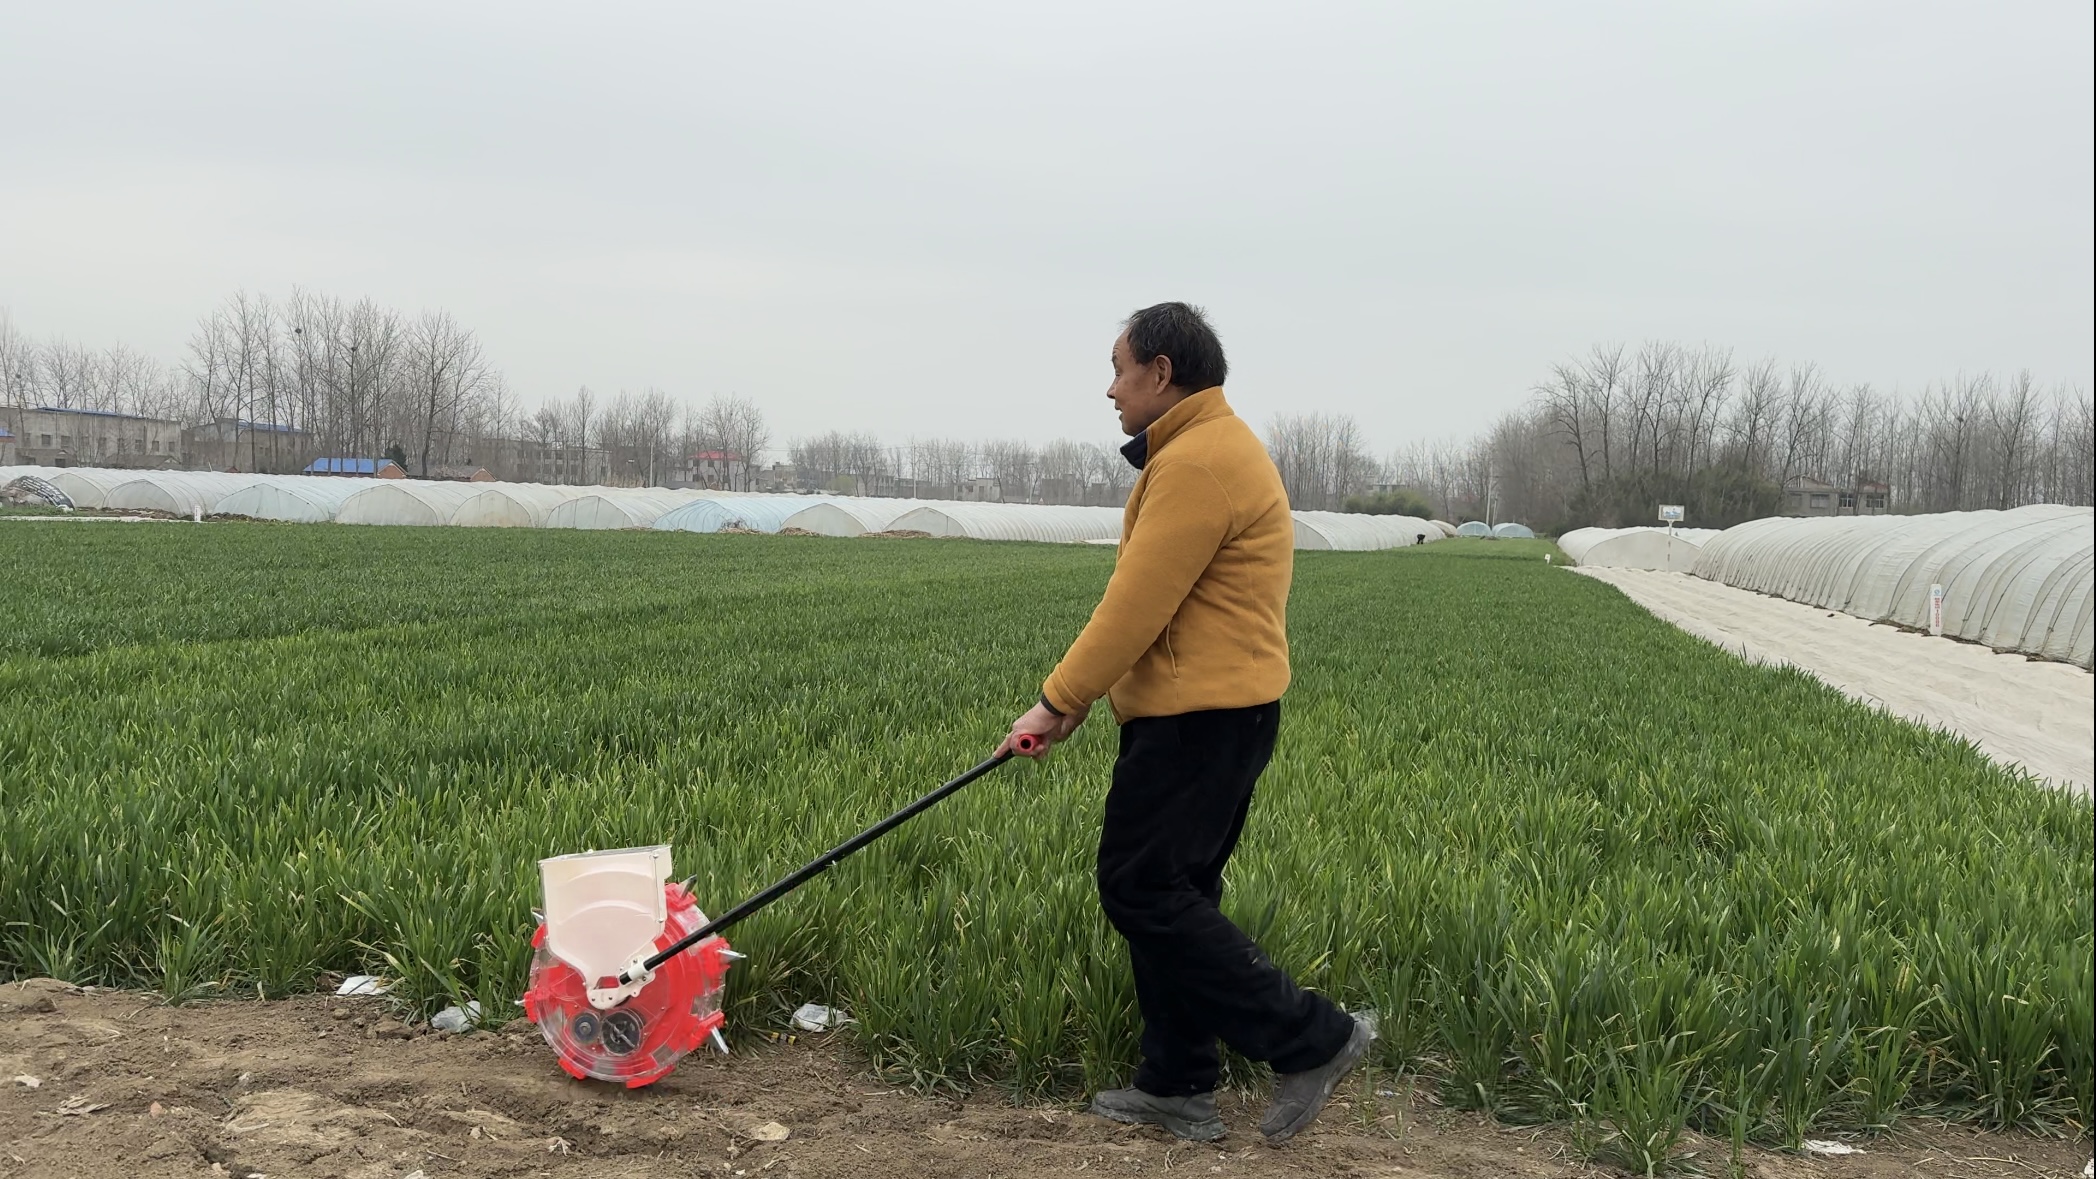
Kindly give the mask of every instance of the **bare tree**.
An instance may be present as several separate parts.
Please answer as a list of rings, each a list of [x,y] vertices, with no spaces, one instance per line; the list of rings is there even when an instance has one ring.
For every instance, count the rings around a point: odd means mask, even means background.
[[[84,346],[54,339],[41,349],[34,371],[37,378],[36,398],[41,402],[57,408],[95,408],[95,395],[100,359],[94,351]]]
[[[476,337],[444,311],[424,312],[409,331],[406,349],[406,373],[418,415],[418,474],[429,477],[433,455],[440,459],[450,459],[450,441],[456,436],[459,411],[474,397],[484,392],[492,375]]]
[[[1615,447],[1617,407],[1622,396],[1626,370],[1624,345],[1619,344],[1594,346],[1583,365],[1582,388],[1586,397],[1586,409],[1598,426],[1603,482],[1612,482],[1614,477]]]
[[[950,498],[958,496],[962,484],[972,476],[977,466],[977,458],[972,448],[965,442],[947,439],[912,439],[905,449],[911,480],[917,487],[916,494],[930,498]]]
[[[791,459],[803,483],[817,488],[854,494],[880,494],[884,476],[890,473],[890,459],[876,437],[869,434],[830,431],[817,437],[795,441],[790,448]]]
[[[1117,447],[1094,443],[1085,447],[1086,484],[1100,486],[1104,500],[1111,504],[1123,504],[1132,490],[1137,473]]]
[[[1551,379],[1533,390],[1562,441],[1572,449],[1583,491],[1592,488],[1598,458],[1592,452],[1594,442],[1589,436],[1585,376],[1575,365],[1561,363],[1554,366]],[[1414,482],[1416,477],[1399,473],[1417,469],[1401,461],[1392,461],[1392,472],[1397,482]]]
[[[1729,351],[1706,349],[1693,360],[1686,378],[1687,386],[1685,484],[1690,494],[1697,490],[1697,474],[1715,464],[1715,432],[1731,393],[1736,375]]]
[[[562,445],[564,451],[572,445],[576,458],[576,481],[582,483],[592,482],[589,467],[589,431],[595,420],[596,397],[587,386],[582,386],[565,405],[562,415]]]
[[[762,412],[752,401],[741,395],[715,395],[696,416],[697,430],[702,447],[722,451],[734,457],[728,468],[732,477],[740,480],[742,490],[748,489],[750,473],[757,465],[770,442],[769,429]]]
[[[634,409],[633,421],[637,443],[647,458],[647,481],[652,486],[662,482],[663,463],[667,460],[673,441],[672,430],[677,414],[677,402],[659,389],[649,388],[639,399]]]
[[[35,344],[16,327],[4,309],[0,309],[0,405],[26,407],[34,395],[38,350]]]
[[[1278,416],[1269,426],[1266,442],[1294,508],[1326,510],[1338,508],[1347,497],[1365,491],[1379,467],[1367,449],[1365,437],[1354,418],[1343,415],[1304,414]]]
[[[1042,447],[1036,458],[1039,498],[1045,502],[1063,504],[1081,504],[1085,502],[1090,484],[1085,449],[1082,444],[1066,439],[1055,439]]]
[[[1989,401],[1984,411],[1991,437],[1990,456],[1994,479],[1993,506],[2004,509],[2028,502],[2030,453],[2036,443],[2039,407],[2030,372],[2024,370],[2011,380],[2002,395]]]
[[[1029,501],[1035,498],[1039,459],[1034,449],[1023,441],[1011,440],[996,440],[984,444],[981,449],[982,463],[986,475],[995,481],[1003,498],[1010,501]]]

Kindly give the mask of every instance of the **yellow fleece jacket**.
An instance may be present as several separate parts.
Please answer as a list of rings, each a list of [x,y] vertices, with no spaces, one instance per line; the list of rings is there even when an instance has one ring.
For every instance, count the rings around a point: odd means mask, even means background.
[[[1092,618],[1043,685],[1042,696],[1052,708],[1068,713],[1109,693],[1117,720],[1264,704],[1280,698],[1290,681],[1285,611],[1292,575],[1294,525],[1279,473],[1255,433],[1230,410],[1220,386],[1187,396],[1146,430],[1147,456],[1128,500],[1115,570]]]

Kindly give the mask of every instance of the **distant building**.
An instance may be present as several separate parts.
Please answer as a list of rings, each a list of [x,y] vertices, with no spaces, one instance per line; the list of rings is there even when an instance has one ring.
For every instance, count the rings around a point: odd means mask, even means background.
[[[1785,483],[1785,516],[1831,516],[1880,515],[1888,512],[1890,486],[1881,482],[1861,481],[1849,487],[1841,487],[1812,476],[1799,475]]]
[[[749,482],[748,465],[743,456],[735,452],[723,450],[706,450],[689,455],[687,480],[691,485],[716,490],[745,490]]]
[[[231,417],[221,418],[183,430],[183,448],[186,465],[199,469],[286,473],[300,471],[312,458],[316,448],[312,435],[306,430],[276,423],[255,422]]]
[[[1081,505],[1088,502],[1087,495],[1090,489],[1087,480],[1080,476],[1049,476],[1039,480],[1039,498],[1043,503],[1062,505]]]
[[[586,448],[563,446],[545,440],[495,440],[489,464],[503,470],[505,477],[518,481],[568,485],[604,485],[610,482],[610,457],[604,448],[593,446]]]
[[[1126,486],[1118,487],[1101,480],[1093,480],[1080,476],[1042,477],[1038,482],[1035,502],[1052,505],[1095,506],[1124,506],[1127,494]]]
[[[957,498],[963,501],[984,502],[1004,502],[1001,486],[995,478],[979,477],[966,480],[959,485]]]
[[[183,428],[180,422],[104,411],[42,406],[38,407],[0,407],[0,423],[14,436],[16,461],[26,465],[115,467],[122,468],[171,468],[183,465]]]
[[[0,426],[0,465],[17,465],[16,440],[12,432],[4,426]]]
[[[403,479],[408,476],[401,467],[388,459],[333,457],[316,458],[300,472],[307,475],[348,476],[371,478]]]

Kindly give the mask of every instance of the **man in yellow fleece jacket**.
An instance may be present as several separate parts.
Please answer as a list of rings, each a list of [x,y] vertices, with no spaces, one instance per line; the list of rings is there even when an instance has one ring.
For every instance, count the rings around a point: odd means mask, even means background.
[[[1025,733],[1042,739],[1041,753],[1076,730],[1100,695],[1108,696],[1122,729],[1098,852],[1098,884],[1103,910],[1128,943],[1144,1028],[1134,1086],[1096,1094],[1092,1112],[1121,1121],[1161,1125],[1180,1137],[1207,1141],[1225,1133],[1212,1094],[1220,1072],[1218,1038],[1248,1058],[1269,1062],[1277,1074],[1276,1096],[1260,1127],[1270,1140],[1284,1140],[1309,1125],[1369,1046],[1373,1029],[1296,984],[1219,911],[1222,872],[1246,821],[1255,784],[1273,753],[1289,668],[1284,612],[1292,575],[1294,527],[1280,475],[1257,437],[1224,400],[1225,355],[1199,309],[1167,302],[1134,313],[1114,345],[1110,397],[1131,440],[1122,452],[1140,472],[1127,503],[1117,564],[1098,608],[999,751]]]

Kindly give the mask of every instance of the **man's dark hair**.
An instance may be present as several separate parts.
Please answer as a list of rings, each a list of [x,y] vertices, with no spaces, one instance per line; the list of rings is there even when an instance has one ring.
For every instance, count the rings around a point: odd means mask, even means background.
[[[1124,322],[1134,361],[1145,365],[1161,354],[1171,360],[1173,385],[1193,393],[1225,383],[1227,364],[1222,345],[1201,309],[1182,302],[1166,302],[1139,310]]]

